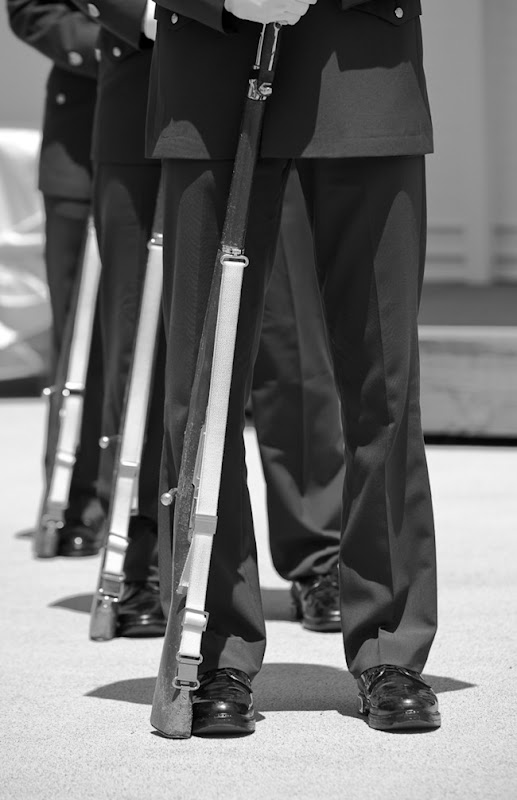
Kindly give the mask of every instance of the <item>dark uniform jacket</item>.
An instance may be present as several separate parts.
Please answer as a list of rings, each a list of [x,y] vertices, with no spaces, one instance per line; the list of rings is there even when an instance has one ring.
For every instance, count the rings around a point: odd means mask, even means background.
[[[283,30],[274,92],[267,109],[261,151],[264,157],[340,157],[426,154],[432,150],[432,129],[422,59],[421,0],[319,0],[298,23]],[[151,76],[148,128],[148,150],[158,157],[233,159],[250,68],[254,60],[260,25],[235,18],[224,10],[224,0],[158,0],[158,36]]]
[[[108,163],[136,164],[145,162],[145,124],[149,76],[153,43],[141,33],[142,20],[146,6],[146,0],[96,0],[92,3],[84,0],[75,0],[76,4],[86,13],[90,14],[101,26],[101,34],[99,38],[100,62],[99,67],[98,100],[94,128],[92,154],[94,161]]]
[[[91,192],[91,135],[96,93],[97,64],[95,50],[99,30],[97,24],[81,13],[70,0],[55,2],[40,0],[7,0],[7,8],[11,26],[15,35],[55,62],[48,79],[39,168],[39,188],[46,195],[75,199],[89,199]]]

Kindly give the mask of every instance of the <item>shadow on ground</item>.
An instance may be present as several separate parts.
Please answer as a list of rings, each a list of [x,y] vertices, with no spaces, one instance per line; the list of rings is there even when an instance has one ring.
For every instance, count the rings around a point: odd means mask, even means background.
[[[33,539],[35,534],[35,533],[34,529],[30,528],[32,529],[27,529],[19,531],[14,534],[14,538],[17,539]]]
[[[79,595],[74,595],[57,600],[49,604],[49,608],[63,608],[84,613],[90,613],[93,600],[93,594],[81,594]]]
[[[269,621],[293,621],[289,591],[282,589],[262,589],[262,595],[265,619]],[[80,594],[61,598],[49,604],[50,608],[63,608],[78,612],[90,613],[93,599],[93,594]]]
[[[300,663],[273,663],[265,665],[254,682],[254,692],[257,708],[262,712],[285,711],[336,711],[345,716],[357,716],[357,688],[354,678],[347,672],[331,666]],[[155,682],[154,676],[136,679],[131,679],[101,686],[87,693],[86,696],[132,703],[152,705]],[[475,685],[448,677],[426,675],[426,679],[438,693],[463,690]]]

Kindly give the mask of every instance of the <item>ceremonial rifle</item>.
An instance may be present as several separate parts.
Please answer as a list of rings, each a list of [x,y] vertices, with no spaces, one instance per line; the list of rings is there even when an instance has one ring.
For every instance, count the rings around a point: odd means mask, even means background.
[[[58,358],[55,385],[44,389],[43,394],[50,398],[48,446],[49,462],[46,466],[46,483],[34,540],[34,554],[40,558],[50,558],[56,555],[58,547],[59,531],[65,524],[65,513],[69,504],[70,490],[81,433],[85,389],[101,266],[98,252],[95,228],[90,220],[88,227],[81,267],[77,275],[70,309],[68,313],[64,339]]]
[[[161,501],[168,524],[173,525],[173,558],[172,599],[153,701],[151,724],[164,735],[171,738],[189,738],[192,731],[192,711],[191,692],[199,688],[198,669],[201,659],[201,638],[209,617],[204,609],[213,536],[216,530],[219,489],[243,270],[249,264],[244,249],[249,205],[254,171],[259,149],[266,100],[271,94],[281,26],[277,22],[263,26],[246,98],[222,236],[216,258],[208,304],[201,338],[186,427],[178,487],[162,494]]]
[[[97,641],[112,640],[116,634],[117,614],[124,576],[123,570],[125,554],[127,549],[130,517],[138,512],[138,479],[148,415],[150,388],[152,384],[161,307],[163,272],[162,200],[159,192],[152,235],[148,247],[148,257],[132,359],[126,390],[120,434],[113,437],[118,445],[113,475],[112,490],[107,518],[107,533],[101,563],[97,588],[92,603],[90,623],[90,639]],[[100,444],[104,449],[112,444],[110,437],[102,437]]]

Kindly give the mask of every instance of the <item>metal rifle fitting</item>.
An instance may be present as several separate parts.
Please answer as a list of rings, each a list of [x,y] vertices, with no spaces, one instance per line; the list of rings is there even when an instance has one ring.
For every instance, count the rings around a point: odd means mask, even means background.
[[[191,657],[177,653],[176,658],[178,665],[178,671],[172,682],[174,687],[179,690],[184,689],[190,691],[194,691],[198,689],[200,685],[198,678],[198,669],[203,660],[203,656],[195,657]]]
[[[172,505],[172,504],[177,493],[177,487],[166,492],[161,495],[160,500],[161,504],[166,507]]]
[[[255,101],[266,101],[272,93],[272,85],[268,82],[261,82],[259,85],[258,79],[254,78],[249,80],[248,98]]]
[[[108,449],[113,442],[120,440],[120,434],[109,436],[101,436],[98,443],[100,448],[104,450]]]
[[[243,251],[236,248],[224,248],[220,258],[220,263],[222,267],[226,266],[230,267],[234,266],[244,268],[249,265],[249,259],[245,256]]]

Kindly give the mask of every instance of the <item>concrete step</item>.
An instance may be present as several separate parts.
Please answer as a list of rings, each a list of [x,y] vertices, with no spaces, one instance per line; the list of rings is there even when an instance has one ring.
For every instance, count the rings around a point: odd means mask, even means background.
[[[424,431],[426,435],[517,438],[517,327],[482,325],[421,325],[419,329],[421,360],[421,399]]]

